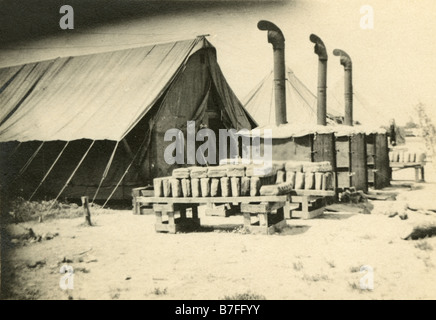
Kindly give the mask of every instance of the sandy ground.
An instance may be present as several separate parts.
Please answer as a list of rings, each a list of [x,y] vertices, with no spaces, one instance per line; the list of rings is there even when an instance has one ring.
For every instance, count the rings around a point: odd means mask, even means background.
[[[408,219],[390,218],[383,213],[406,202],[410,205],[436,204],[436,173],[429,163],[426,169],[427,181],[411,188],[397,187],[401,192],[396,202],[374,201],[373,214],[326,213],[319,218],[311,220],[288,220],[289,227],[279,234],[267,236],[218,231],[174,234],[159,234],[154,232],[154,217],[147,215],[133,215],[131,211],[114,211],[110,214],[94,215],[94,227],[85,226],[82,218],[49,220],[42,223],[25,223],[7,226],[11,230],[30,226],[37,234],[60,233],[55,239],[32,243],[25,242],[9,243],[2,255],[2,287],[4,298],[23,299],[218,299],[250,291],[267,299],[436,299],[436,237],[413,241],[402,240],[401,236],[414,225],[429,222],[436,222],[436,213],[408,211]],[[60,288],[60,267],[66,264],[74,267],[74,288],[65,291]],[[361,290],[359,285],[362,275],[359,270],[365,264],[374,269],[374,290]],[[413,170],[394,174],[395,179],[414,179]],[[202,222],[227,223],[221,218],[206,218]],[[231,217],[230,223],[242,223],[242,217]]]

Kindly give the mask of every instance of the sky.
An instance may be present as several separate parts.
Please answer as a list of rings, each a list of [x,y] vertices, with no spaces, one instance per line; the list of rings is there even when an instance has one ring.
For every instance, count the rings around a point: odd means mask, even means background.
[[[15,65],[59,57],[115,50],[189,38],[208,33],[208,39],[217,49],[219,63],[228,82],[239,98],[243,100],[253,87],[267,75],[273,66],[272,47],[267,42],[267,33],[257,29],[257,22],[262,19],[272,21],[283,30],[286,41],[286,63],[312,92],[316,93],[318,61],[309,38],[311,33],[318,35],[324,42],[329,53],[328,70],[328,106],[343,106],[343,68],[332,52],[336,47],[345,51],[352,57],[355,110],[355,120],[374,125],[387,125],[392,117],[400,125],[412,119],[417,121],[414,106],[419,102],[424,103],[430,116],[436,121],[436,61],[434,57],[436,46],[436,0],[327,0],[253,1],[204,1],[199,2],[130,0],[15,0],[0,0],[0,67]],[[74,30],[61,30],[59,26],[59,8],[64,4],[70,4],[74,10]],[[372,6],[374,14],[374,29],[362,29],[360,24],[363,14],[359,11],[363,5]]]

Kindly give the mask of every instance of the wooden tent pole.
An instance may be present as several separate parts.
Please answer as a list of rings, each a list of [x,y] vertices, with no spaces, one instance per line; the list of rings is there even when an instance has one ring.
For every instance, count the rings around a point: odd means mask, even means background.
[[[57,200],[63,192],[70,182],[73,177],[84,160],[88,154],[95,142],[95,140],[92,141],[92,142],[85,153],[82,157],[75,169],[66,182],[62,189],[54,200],[49,210],[50,211]]]
[[[115,192],[116,190],[119,186],[122,181],[137,157],[145,143],[145,142],[149,140],[148,137],[151,132],[149,132],[149,134],[144,137],[144,139],[139,147],[137,152],[136,153],[133,157],[132,160],[125,171],[115,187],[103,205],[102,208],[104,208]]]
[[[69,141],[67,141],[63,148],[48,170],[44,176],[42,180],[37,187],[30,197],[28,201],[32,201],[31,200],[36,193],[44,182],[56,164],[65,150],[69,143]]]
[[[91,204],[92,206],[98,193],[101,187],[103,182],[107,176],[108,173],[111,165],[113,161],[115,154],[119,144],[119,141],[117,141],[115,146],[109,159],[105,169],[102,176],[101,180],[97,189],[94,195],[92,200]]]

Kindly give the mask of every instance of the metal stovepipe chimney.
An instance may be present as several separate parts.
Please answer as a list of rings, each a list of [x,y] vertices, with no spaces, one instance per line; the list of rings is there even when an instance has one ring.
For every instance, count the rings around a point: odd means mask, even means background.
[[[276,125],[284,124],[287,123],[286,106],[286,83],[285,60],[285,39],[282,32],[276,25],[269,21],[261,20],[257,25],[259,29],[268,31],[268,42],[272,44],[274,57],[274,83],[275,105],[275,117]]]

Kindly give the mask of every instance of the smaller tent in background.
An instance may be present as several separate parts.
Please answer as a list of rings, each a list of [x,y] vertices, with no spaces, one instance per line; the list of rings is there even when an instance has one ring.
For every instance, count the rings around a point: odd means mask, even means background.
[[[291,69],[287,68],[286,77],[287,75],[286,88],[287,122],[290,124],[316,126],[316,118],[317,98],[297,77]],[[272,70],[246,97],[243,101],[244,105],[247,110],[261,127],[275,122],[274,92],[273,86],[274,80],[274,75]],[[340,122],[341,114],[334,108],[329,108],[327,113],[328,123],[335,123]]]
[[[227,83],[217,62],[216,49],[202,36],[194,39],[89,55],[61,58],[0,69],[0,149],[1,191],[9,197],[17,196],[47,198],[88,196],[92,199],[130,199],[132,187],[149,185],[155,177],[170,175],[175,165],[168,164],[164,159],[164,151],[171,142],[164,142],[164,135],[168,129],[177,128],[186,134],[187,121],[196,120],[196,130],[205,125],[218,134],[218,129],[252,129],[255,124]]]

